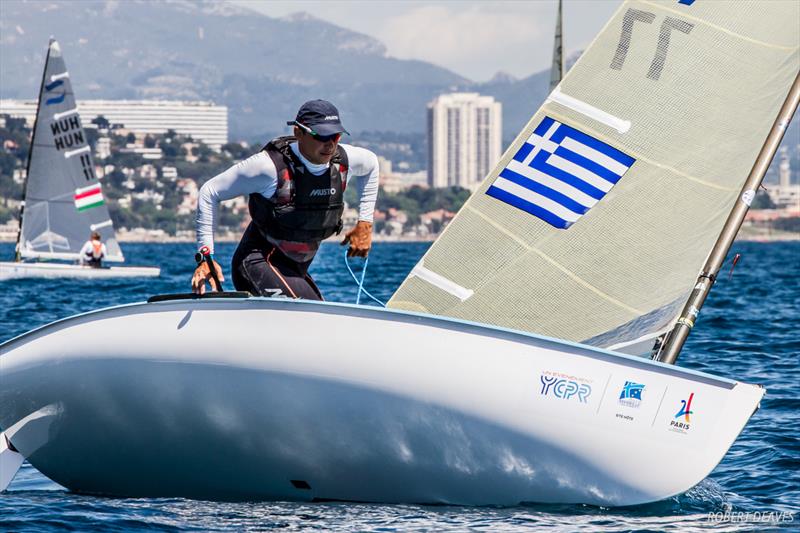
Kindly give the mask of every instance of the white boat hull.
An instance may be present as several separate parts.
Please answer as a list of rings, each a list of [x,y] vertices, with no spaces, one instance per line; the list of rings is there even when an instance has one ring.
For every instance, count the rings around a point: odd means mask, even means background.
[[[215,500],[322,500],[513,505],[522,502],[582,503],[611,506],[645,503],[680,494],[704,479],[722,458],[760,402],[764,389],[675,367],[578,345],[431,316],[336,304],[253,298],[169,301],[112,308],[56,322],[0,345],[0,425],[15,448],[45,475],[73,491],[124,496],[177,496]],[[644,385],[640,403],[618,400],[626,381]],[[690,423],[675,414],[692,397]]]
[[[160,268],[154,267],[116,266],[97,268],[76,264],[37,262],[0,262],[0,281],[9,279],[30,278],[90,278],[95,279],[141,277],[156,277],[160,275]]]

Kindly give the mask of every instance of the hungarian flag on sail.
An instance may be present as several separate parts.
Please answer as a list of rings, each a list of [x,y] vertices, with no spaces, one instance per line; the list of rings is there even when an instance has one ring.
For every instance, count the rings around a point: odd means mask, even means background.
[[[567,229],[605,196],[635,162],[634,158],[589,135],[549,117],[545,117],[488,189],[486,194],[512,206],[527,212],[558,228]]]
[[[74,200],[76,208],[80,212],[103,205],[104,199],[102,193],[101,186],[98,182],[97,184],[83,188],[79,188],[75,190]]]

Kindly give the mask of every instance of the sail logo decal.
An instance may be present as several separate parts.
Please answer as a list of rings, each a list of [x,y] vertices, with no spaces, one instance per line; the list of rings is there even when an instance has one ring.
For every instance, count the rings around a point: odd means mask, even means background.
[[[686,400],[680,400],[681,404],[681,407],[670,422],[670,429],[680,433],[686,433],[689,431],[691,422],[690,415],[694,413],[691,407],[694,394],[692,392]]]
[[[103,205],[104,201],[100,184],[99,183],[88,187],[75,189],[74,200],[76,209],[80,212]]]
[[[537,217],[557,228],[567,229],[605,196],[635,162],[634,158],[591,136],[549,117],[545,117],[487,190],[485,194]]]
[[[578,377],[552,372],[545,371],[540,375],[541,387],[541,396],[552,396],[564,400],[572,400],[581,403],[587,403],[588,399],[592,392],[592,388],[588,381]]]
[[[678,3],[681,4],[685,5],[690,6],[696,1],[694,0],[678,0]]]
[[[642,395],[645,388],[644,384],[637,383],[629,381],[626,381],[621,391],[618,401],[623,406],[634,408],[639,408],[642,401]]]
[[[45,86],[46,93],[54,93],[54,96],[47,98],[44,105],[50,105],[62,103],[64,100],[66,95],[66,91],[64,87],[64,81],[60,79],[50,83]],[[54,92],[57,88],[61,88],[60,92]]]

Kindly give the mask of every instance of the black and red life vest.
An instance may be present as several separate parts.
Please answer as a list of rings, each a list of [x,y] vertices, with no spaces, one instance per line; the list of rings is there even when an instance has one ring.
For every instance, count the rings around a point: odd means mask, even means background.
[[[262,234],[273,239],[300,242],[320,241],[341,231],[344,206],[343,196],[346,185],[348,162],[346,151],[338,146],[327,171],[318,176],[311,174],[289,145],[296,141],[292,135],[274,139],[261,149],[271,157],[277,171],[277,182],[275,194],[268,199],[259,194],[250,194],[248,208],[253,221]]]

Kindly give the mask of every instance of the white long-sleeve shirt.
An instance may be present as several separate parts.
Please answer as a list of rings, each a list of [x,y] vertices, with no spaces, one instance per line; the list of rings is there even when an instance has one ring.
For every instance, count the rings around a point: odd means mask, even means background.
[[[107,254],[106,244],[98,242],[99,246],[95,246],[96,241],[88,240],[83,246],[79,252],[79,260],[81,264],[85,264],[89,262],[90,259],[102,259]]]
[[[219,202],[240,196],[251,194],[260,194],[268,199],[274,195],[277,185],[277,170],[270,156],[263,150],[224,171],[205,183],[199,192],[196,220],[196,234],[198,247],[207,246],[213,253],[214,245],[213,236],[217,223]],[[379,172],[377,156],[372,152],[366,149],[345,144],[338,145],[346,152],[348,161],[347,184],[355,183],[359,206],[359,220],[372,222],[379,182]],[[310,162],[300,152],[295,142],[289,146],[313,175],[320,175],[328,169],[329,164],[315,164]],[[311,259],[316,251],[316,247],[294,258],[301,261]]]

